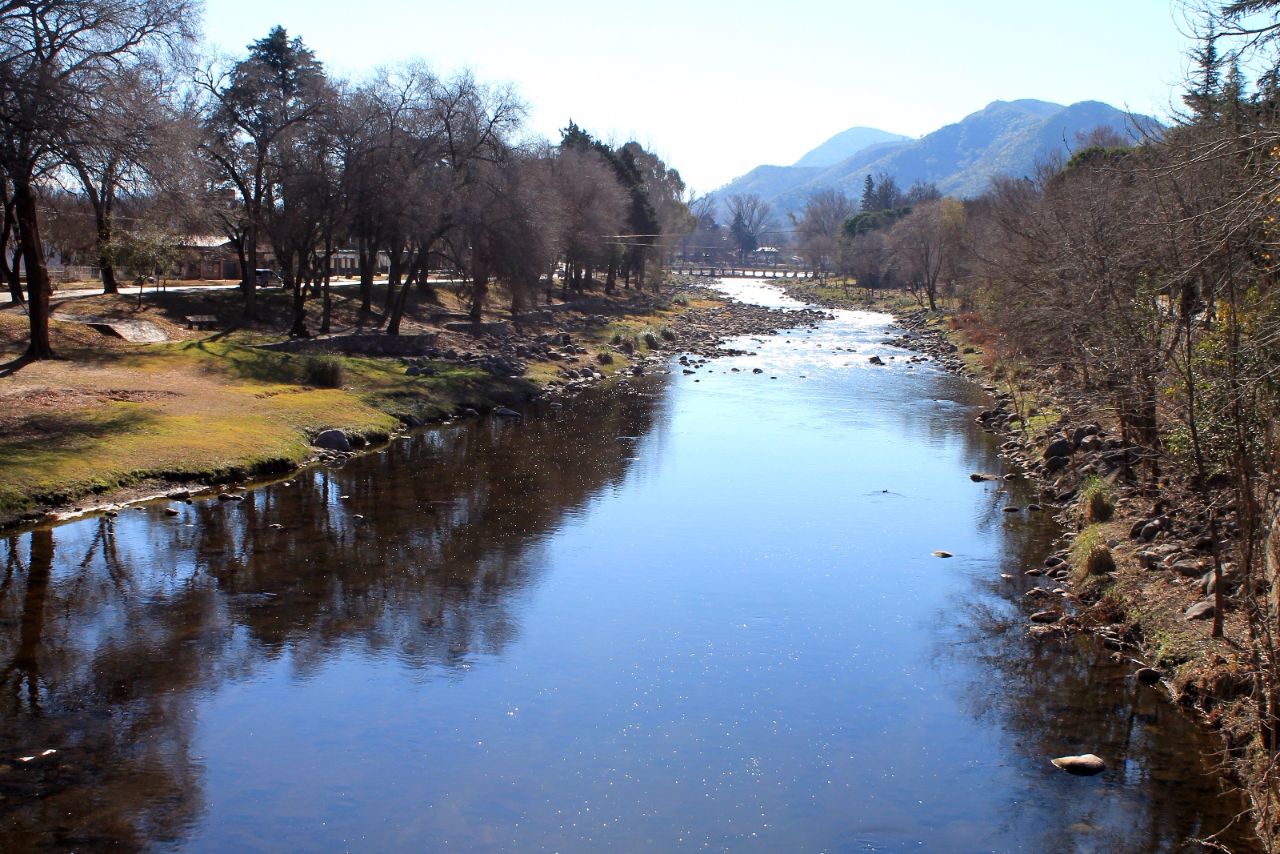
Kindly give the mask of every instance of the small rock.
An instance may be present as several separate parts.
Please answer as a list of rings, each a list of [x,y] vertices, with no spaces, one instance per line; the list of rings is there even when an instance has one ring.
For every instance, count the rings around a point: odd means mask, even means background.
[[[1135,675],[1139,682],[1146,685],[1153,685],[1158,683],[1163,677],[1162,672],[1157,669],[1150,667],[1144,667],[1136,671]]]
[[[267,526],[271,529],[276,530],[281,530],[285,527],[280,523],[271,523]]]
[[[1039,624],[1028,627],[1028,635],[1035,640],[1041,640],[1051,638],[1058,638],[1065,637],[1066,632],[1064,628],[1058,625]]]
[[[1013,513],[1020,512],[1021,508],[1014,506],[1006,506],[1002,508],[1002,512],[1009,513]]]
[[[1070,463],[1070,458],[1063,455],[1056,455],[1046,458],[1045,463],[1045,469],[1049,472],[1054,472],[1066,468]]]
[[[1075,448],[1071,441],[1065,438],[1059,438],[1050,443],[1045,449],[1042,456],[1047,460],[1054,457],[1068,457],[1074,452]]]
[[[1188,620],[1201,620],[1212,619],[1214,616],[1214,603],[1210,600],[1206,600],[1194,604],[1187,608],[1183,616]]]
[[[875,365],[880,365],[882,366],[886,363],[878,356],[874,355],[869,358],[869,363]]]
[[[322,449],[342,452],[351,451],[351,442],[343,431],[335,429],[324,430],[314,438],[312,445]]]
[[[976,472],[969,475],[970,481],[979,482],[995,480],[997,479],[997,475]]]
[[[1199,578],[1204,572],[1204,568],[1198,560],[1190,559],[1178,559],[1170,565],[1171,569],[1181,575],[1188,578]]]
[[[166,516],[179,516],[179,511],[175,508],[167,507],[163,510]]]
[[[942,550],[936,550],[932,552],[933,556],[940,558],[949,558],[953,556],[953,554],[949,552]]]
[[[1059,612],[1047,609],[1034,612],[1030,615],[1029,620],[1034,623],[1048,623],[1055,622],[1060,616]]]
[[[521,413],[504,406],[499,406],[493,410],[493,414],[497,416],[511,418],[520,418],[522,417]]]
[[[1050,761],[1054,766],[1071,774],[1082,776],[1091,776],[1100,773],[1106,769],[1105,761],[1093,754],[1083,754],[1084,755],[1058,757]]]

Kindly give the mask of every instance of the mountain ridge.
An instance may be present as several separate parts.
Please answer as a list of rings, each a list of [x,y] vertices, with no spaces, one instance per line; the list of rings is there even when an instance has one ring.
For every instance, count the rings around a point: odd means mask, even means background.
[[[1054,155],[1069,155],[1078,136],[1103,125],[1135,142],[1163,127],[1153,117],[1127,113],[1100,101],[1088,100],[1066,105],[1032,99],[1009,100],[997,100],[955,122],[915,140],[879,130],[879,134],[899,138],[868,145],[837,162],[826,166],[759,166],[711,193],[718,202],[736,193],[756,193],[783,215],[800,210],[808,196],[818,190],[832,188],[857,196],[867,175],[890,174],[904,191],[915,181],[934,182],[942,193],[967,198],[981,194],[995,175],[1032,175],[1038,161]],[[843,131],[803,156],[797,164],[843,135]],[[823,153],[808,162],[823,162]],[[839,149],[827,148],[826,156]]]

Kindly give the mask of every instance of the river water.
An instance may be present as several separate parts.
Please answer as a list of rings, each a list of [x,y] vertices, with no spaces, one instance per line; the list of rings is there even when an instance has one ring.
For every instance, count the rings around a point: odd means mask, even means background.
[[[168,517],[161,503],[17,535],[0,544],[0,850],[119,847],[194,850],[600,850],[1137,852],[1202,850],[1191,839],[1221,830],[1244,806],[1202,758],[1213,747],[1189,721],[1087,639],[1064,645],[1027,639],[1024,569],[1041,562],[1056,531],[1043,515],[1001,510],[1032,501],[1018,482],[970,483],[970,471],[1001,471],[993,440],[972,423],[986,401],[976,388],[885,345],[887,316],[844,311],[818,328],[735,342],[752,353],[610,390],[519,423],[493,420],[418,431],[371,455],[251,491],[242,503],[198,500]],[[1072,777],[1051,767],[1050,757],[1088,751],[1104,757],[1109,769],[1097,778]],[[745,300],[794,306],[770,285],[729,280],[724,287]],[[1254,850],[1242,827],[1218,837],[1236,851]]]

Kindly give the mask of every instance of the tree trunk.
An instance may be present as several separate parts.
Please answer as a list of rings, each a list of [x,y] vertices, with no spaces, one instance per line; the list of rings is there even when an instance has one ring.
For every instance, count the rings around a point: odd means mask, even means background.
[[[246,234],[245,245],[241,254],[242,260],[242,286],[245,298],[245,307],[244,318],[251,323],[256,317],[256,285],[258,260],[257,245],[258,236],[256,222],[251,222]]]
[[[331,315],[331,295],[330,286],[333,246],[331,237],[326,237],[324,253],[324,261],[322,287],[322,315],[319,330],[320,335],[330,333]]]
[[[361,303],[360,310],[362,314],[368,314],[371,310],[373,279],[373,271],[376,261],[376,251],[371,250],[363,237],[358,244],[358,260],[360,283],[360,291]]]
[[[482,313],[488,291],[489,275],[482,265],[475,265],[475,270],[473,274],[471,302],[469,314],[471,321],[478,324],[482,319]]]
[[[404,271],[404,250],[398,247],[391,250],[390,255],[387,290],[385,294],[383,308],[384,314],[389,314],[395,302]]]
[[[23,253],[24,267],[27,275],[28,307],[30,336],[26,357],[33,360],[54,359],[49,330],[51,288],[42,249],[38,223],[36,201],[27,175],[14,179],[15,189],[15,211]]]
[[[307,274],[305,257],[299,257],[298,261],[299,269],[295,278],[290,271],[289,277],[294,279],[292,306],[293,310],[293,321],[288,336],[306,338],[311,336],[306,327],[305,305],[307,292],[303,279],[304,274]],[[287,263],[290,268],[293,262],[293,258],[288,258]]]
[[[100,273],[104,294],[118,294],[119,290],[111,255],[111,242],[113,238],[111,203],[110,198],[102,198],[100,203],[94,206],[98,241],[98,254],[100,269]]]

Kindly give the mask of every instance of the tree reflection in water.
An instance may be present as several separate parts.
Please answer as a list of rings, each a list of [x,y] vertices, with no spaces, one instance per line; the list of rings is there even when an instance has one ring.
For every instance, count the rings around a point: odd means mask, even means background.
[[[965,698],[972,716],[1004,730],[1011,751],[1032,771],[1021,783],[1022,795],[1000,833],[1009,840],[1041,840],[1035,851],[1204,851],[1198,840],[1211,835],[1237,853],[1257,850],[1241,792],[1230,787],[1204,758],[1215,750],[1212,739],[1153,688],[1136,683],[1131,653],[1114,654],[1091,636],[1078,636],[1068,641],[1034,640],[1027,633],[1028,615],[1045,603],[1024,594],[1035,586],[1055,587],[1050,578],[1022,575],[1027,568],[1039,565],[1057,531],[1050,519],[1005,520],[999,562],[978,572],[972,583],[982,591],[954,604],[940,618],[938,659],[965,664],[937,668],[944,679],[957,680],[954,695]],[[1106,777],[1085,780],[1064,774],[1048,764],[1051,757],[1092,752],[1111,759]],[[1078,810],[1074,821],[1063,821],[1063,803]]]
[[[476,655],[500,655],[517,633],[508,600],[537,580],[536,547],[540,537],[610,484],[625,477],[631,460],[618,440],[646,434],[654,427],[658,403],[650,391],[626,389],[518,426],[496,420],[423,431],[339,468],[319,468],[299,475],[292,483],[251,491],[242,502],[197,501],[170,519],[157,507],[13,535],[0,545],[0,661],[4,661],[0,769],[0,849],[122,846],[129,849],[180,839],[203,813],[202,767],[192,751],[196,694],[251,675],[259,666],[286,653],[304,673],[343,648],[390,655],[421,671],[459,672]]]

